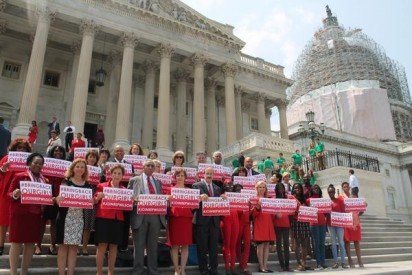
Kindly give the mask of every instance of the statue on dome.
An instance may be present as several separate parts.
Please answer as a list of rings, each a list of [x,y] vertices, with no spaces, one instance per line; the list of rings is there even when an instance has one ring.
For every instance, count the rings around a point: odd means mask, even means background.
[[[332,17],[332,13],[328,5],[326,5],[326,12],[328,17]]]

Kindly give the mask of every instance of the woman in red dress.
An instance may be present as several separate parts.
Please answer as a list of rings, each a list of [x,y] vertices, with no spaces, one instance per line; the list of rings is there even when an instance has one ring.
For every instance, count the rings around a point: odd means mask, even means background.
[[[3,253],[7,230],[9,225],[10,211],[10,198],[8,194],[9,188],[12,181],[16,172],[14,171],[10,171],[9,168],[8,156],[6,154],[0,161],[0,257]],[[31,148],[30,144],[26,139],[18,138],[13,141],[9,147],[9,151],[31,152]]]
[[[11,244],[9,255],[10,271],[12,275],[18,275],[17,271],[20,253],[23,245],[23,254],[21,266],[21,274],[27,274],[28,268],[32,259],[34,250],[34,245],[40,235],[42,224],[42,206],[38,204],[22,204],[20,200],[21,195],[20,186],[20,181],[26,181],[46,183],[47,180],[42,176],[41,171],[44,163],[44,159],[42,155],[38,153],[34,153],[28,156],[26,163],[29,168],[27,171],[19,173],[15,175],[9,189],[9,195],[11,199],[10,210],[10,225],[9,240]]]
[[[188,258],[188,248],[192,243],[193,238],[192,235],[192,226],[193,228],[192,220],[193,216],[192,212],[190,208],[171,207],[170,212],[168,223],[168,234],[169,242],[171,246],[171,250],[170,250],[175,272],[174,275],[184,275],[187,262]],[[178,168],[175,172],[173,177],[176,179],[176,185],[172,188],[185,188],[185,181],[187,177],[186,171],[182,168]],[[181,263],[179,268],[179,248],[181,252]]]
[[[108,274],[113,275],[114,273],[115,263],[117,255],[117,246],[122,243],[122,235],[124,224],[124,214],[122,210],[108,209],[102,209],[101,204],[101,199],[104,198],[103,190],[105,187],[110,188],[125,188],[120,183],[125,172],[124,167],[120,165],[115,165],[110,170],[112,180],[108,182],[99,184],[94,197],[96,202],[98,202],[96,216],[96,226],[95,241],[98,245],[97,250],[96,257],[97,275],[103,275],[103,265],[106,251],[109,250],[108,259]]]
[[[357,256],[359,267],[364,267],[361,257],[360,240],[361,242],[361,227],[360,220],[359,216],[363,214],[363,212],[352,212],[353,216],[353,221],[354,225],[353,228],[344,228],[344,234],[345,248],[348,259],[348,262],[351,268],[354,268],[355,266],[352,261],[350,247],[350,242],[353,241],[354,243],[355,251]],[[350,188],[348,182],[342,182],[341,186],[344,193],[341,195],[343,198],[358,197],[350,194]]]
[[[264,273],[272,273],[273,271],[267,268],[267,264],[268,260],[270,242],[275,242],[275,234],[273,225],[272,220],[273,219],[272,214],[262,213],[261,208],[261,202],[260,199],[256,206],[252,206],[251,210],[253,219],[253,236],[254,240],[257,244],[257,256],[259,264],[259,272]],[[256,185],[257,194],[258,198],[267,198],[267,189],[265,181],[258,181]]]
[[[33,145],[35,142],[37,138],[38,130],[37,122],[34,119],[32,122],[32,125],[29,129],[28,140],[31,145]]]
[[[239,223],[238,210],[234,210],[230,209],[230,215],[222,217],[220,225],[223,237],[223,255],[224,257],[226,274],[234,273],[235,271],[236,252],[236,248],[239,232]],[[225,192],[232,192],[234,187],[230,184],[224,186]]]

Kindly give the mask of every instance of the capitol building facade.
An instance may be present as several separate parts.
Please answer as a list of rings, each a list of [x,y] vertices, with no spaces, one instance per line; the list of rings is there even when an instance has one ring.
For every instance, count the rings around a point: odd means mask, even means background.
[[[292,82],[284,76],[283,67],[242,53],[241,49],[246,44],[233,34],[233,27],[208,19],[180,1],[84,0],[18,1],[2,1],[0,6],[1,32],[1,53],[0,60],[3,69],[0,80],[1,91],[0,106],[0,115],[4,117],[14,136],[27,136],[31,120],[37,120],[40,132],[37,142],[38,147],[47,143],[47,124],[54,115],[63,127],[68,120],[89,139],[93,139],[97,129],[102,127],[106,136],[106,147],[116,143],[125,145],[138,141],[146,149],[157,148],[160,154],[169,155],[172,150],[183,150],[190,156],[199,151],[210,153],[251,133],[269,134],[271,109],[275,105],[279,110],[281,126],[281,136],[287,139],[286,104],[286,89]],[[108,73],[103,86],[96,72],[100,69]]]

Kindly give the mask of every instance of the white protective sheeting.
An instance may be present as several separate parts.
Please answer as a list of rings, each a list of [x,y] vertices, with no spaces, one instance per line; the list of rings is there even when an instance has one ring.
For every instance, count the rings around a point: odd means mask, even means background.
[[[334,90],[339,86],[331,85],[312,92],[301,98],[288,107],[287,114],[287,120],[290,125],[306,120],[305,113],[312,109],[315,113],[315,123],[319,125],[322,121],[328,127],[375,140],[396,139],[389,103],[386,90],[377,87],[369,88],[361,88],[350,85],[346,86],[344,90]]]

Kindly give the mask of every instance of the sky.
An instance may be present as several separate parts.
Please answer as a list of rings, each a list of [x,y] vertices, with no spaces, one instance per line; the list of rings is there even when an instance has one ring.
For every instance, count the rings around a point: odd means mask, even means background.
[[[291,77],[296,60],[306,44],[312,39],[313,35],[322,25],[322,19],[326,17],[325,6],[329,5],[332,12],[337,17],[340,24],[347,28],[361,28],[363,32],[384,48],[388,57],[397,61],[404,66],[408,80],[409,87],[412,91],[412,1],[406,0],[271,0],[181,0],[185,3],[205,16],[216,21],[234,26],[234,34],[245,42],[246,46],[241,51],[245,53],[285,67],[285,76]],[[271,122],[272,130],[279,130],[278,113],[274,107]]]

